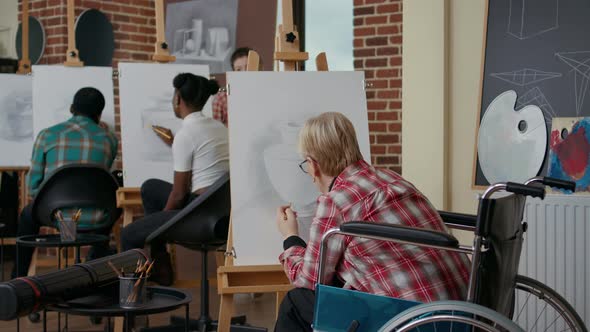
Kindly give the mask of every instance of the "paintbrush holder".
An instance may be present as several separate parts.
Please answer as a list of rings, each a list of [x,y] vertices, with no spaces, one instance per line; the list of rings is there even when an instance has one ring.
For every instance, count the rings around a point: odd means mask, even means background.
[[[62,242],[72,242],[76,241],[77,229],[77,225],[75,221],[71,218],[65,218],[62,220],[58,221],[58,225],[60,232],[60,238]]]
[[[142,306],[146,303],[147,293],[146,287],[148,276],[141,277],[137,277],[130,275],[120,276],[119,279],[119,301],[120,307],[125,308],[137,308]]]

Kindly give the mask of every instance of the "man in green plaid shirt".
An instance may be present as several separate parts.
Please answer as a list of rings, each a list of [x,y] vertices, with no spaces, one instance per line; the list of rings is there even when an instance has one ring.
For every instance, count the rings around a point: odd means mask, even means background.
[[[110,169],[117,153],[118,145],[117,139],[100,120],[101,115],[105,105],[105,99],[101,92],[95,88],[87,87],[79,90],[75,95],[70,110],[73,115],[69,120],[43,130],[38,134],[33,148],[28,183],[29,194],[34,197],[43,182],[58,168],[70,164],[98,164]],[[27,205],[22,211],[18,225],[17,236],[38,234],[40,226],[32,217],[31,205]],[[79,221],[78,228],[100,228],[100,224],[109,218],[102,210],[86,208],[82,210],[82,215]],[[19,248],[18,267],[18,276],[26,275],[32,258],[33,248]],[[62,211],[64,217],[70,217],[79,209],[75,207]],[[97,256],[102,256],[101,251],[108,248],[93,248]],[[103,229],[106,234],[110,233],[110,228]]]

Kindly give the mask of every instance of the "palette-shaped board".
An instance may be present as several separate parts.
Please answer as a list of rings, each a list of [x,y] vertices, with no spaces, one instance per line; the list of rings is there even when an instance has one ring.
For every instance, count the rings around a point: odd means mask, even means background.
[[[576,190],[575,194],[590,195],[590,117],[565,117],[563,118],[553,118],[550,139],[549,161],[548,176],[569,181],[574,181],[576,184]]]
[[[179,73],[190,73],[209,78],[209,67],[204,65],[182,64],[134,63],[119,63],[119,72],[122,146],[124,183],[126,187],[140,187],[145,180],[152,178],[160,179],[169,182],[173,181],[172,149],[158,138],[152,129],[152,125],[170,128],[174,134],[180,128],[182,121],[174,115],[172,102],[174,90],[172,83],[174,78]],[[202,112],[211,114],[211,97]]]

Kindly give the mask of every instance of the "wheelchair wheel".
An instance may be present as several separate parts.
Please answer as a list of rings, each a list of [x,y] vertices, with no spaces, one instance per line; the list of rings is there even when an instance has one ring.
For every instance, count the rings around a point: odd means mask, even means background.
[[[504,332],[522,332],[523,330],[513,322],[504,316],[488,308],[472,303],[457,301],[439,301],[435,302],[423,304],[407,309],[393,318],[380,328],[379,332],[428,331],[473,331],[475,327],[477,331]]]
[[[517,275],[516,280],[515,306],[514,309],[513,320],[527,331],[575,331],[588,332],[583,321],[573,308],[563,297],[543,283],[525,276]]]

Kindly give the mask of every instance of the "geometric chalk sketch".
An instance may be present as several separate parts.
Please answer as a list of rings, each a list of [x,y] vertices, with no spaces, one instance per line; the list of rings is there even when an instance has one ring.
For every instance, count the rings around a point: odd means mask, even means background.
[[[509,72],[493,73],[489,75],[512,84],[520,86],[524,86],[546,80],[563,76],[561,73],[553,72],[547,72],[539,70],[526,68]]]
[[[558,6],[559,0],[510,0],[507,33],[518,39],[522,40],[534,37],[558,28],[559,11]]]
[[[578,117],[581,113],[586,93],[588,89],[588,82],[590,78],[590,65],[588,64],[590,61],[590,51],[579,51],[577,52],[560,52],[555,54],[562,62],[571,67],[574,72],[575,98],[576,110],[576,114]]]
[[[548,126],[551,124],[552,118],[556,117],[557,115],[548,101],[545,96],[538,87],[534,87],[522,95],[518,97],[516,105],[516,109],[519,109],[527,105],[535,105],[539,107],[543,112],[544,118],[545,116],[545,121]]]

